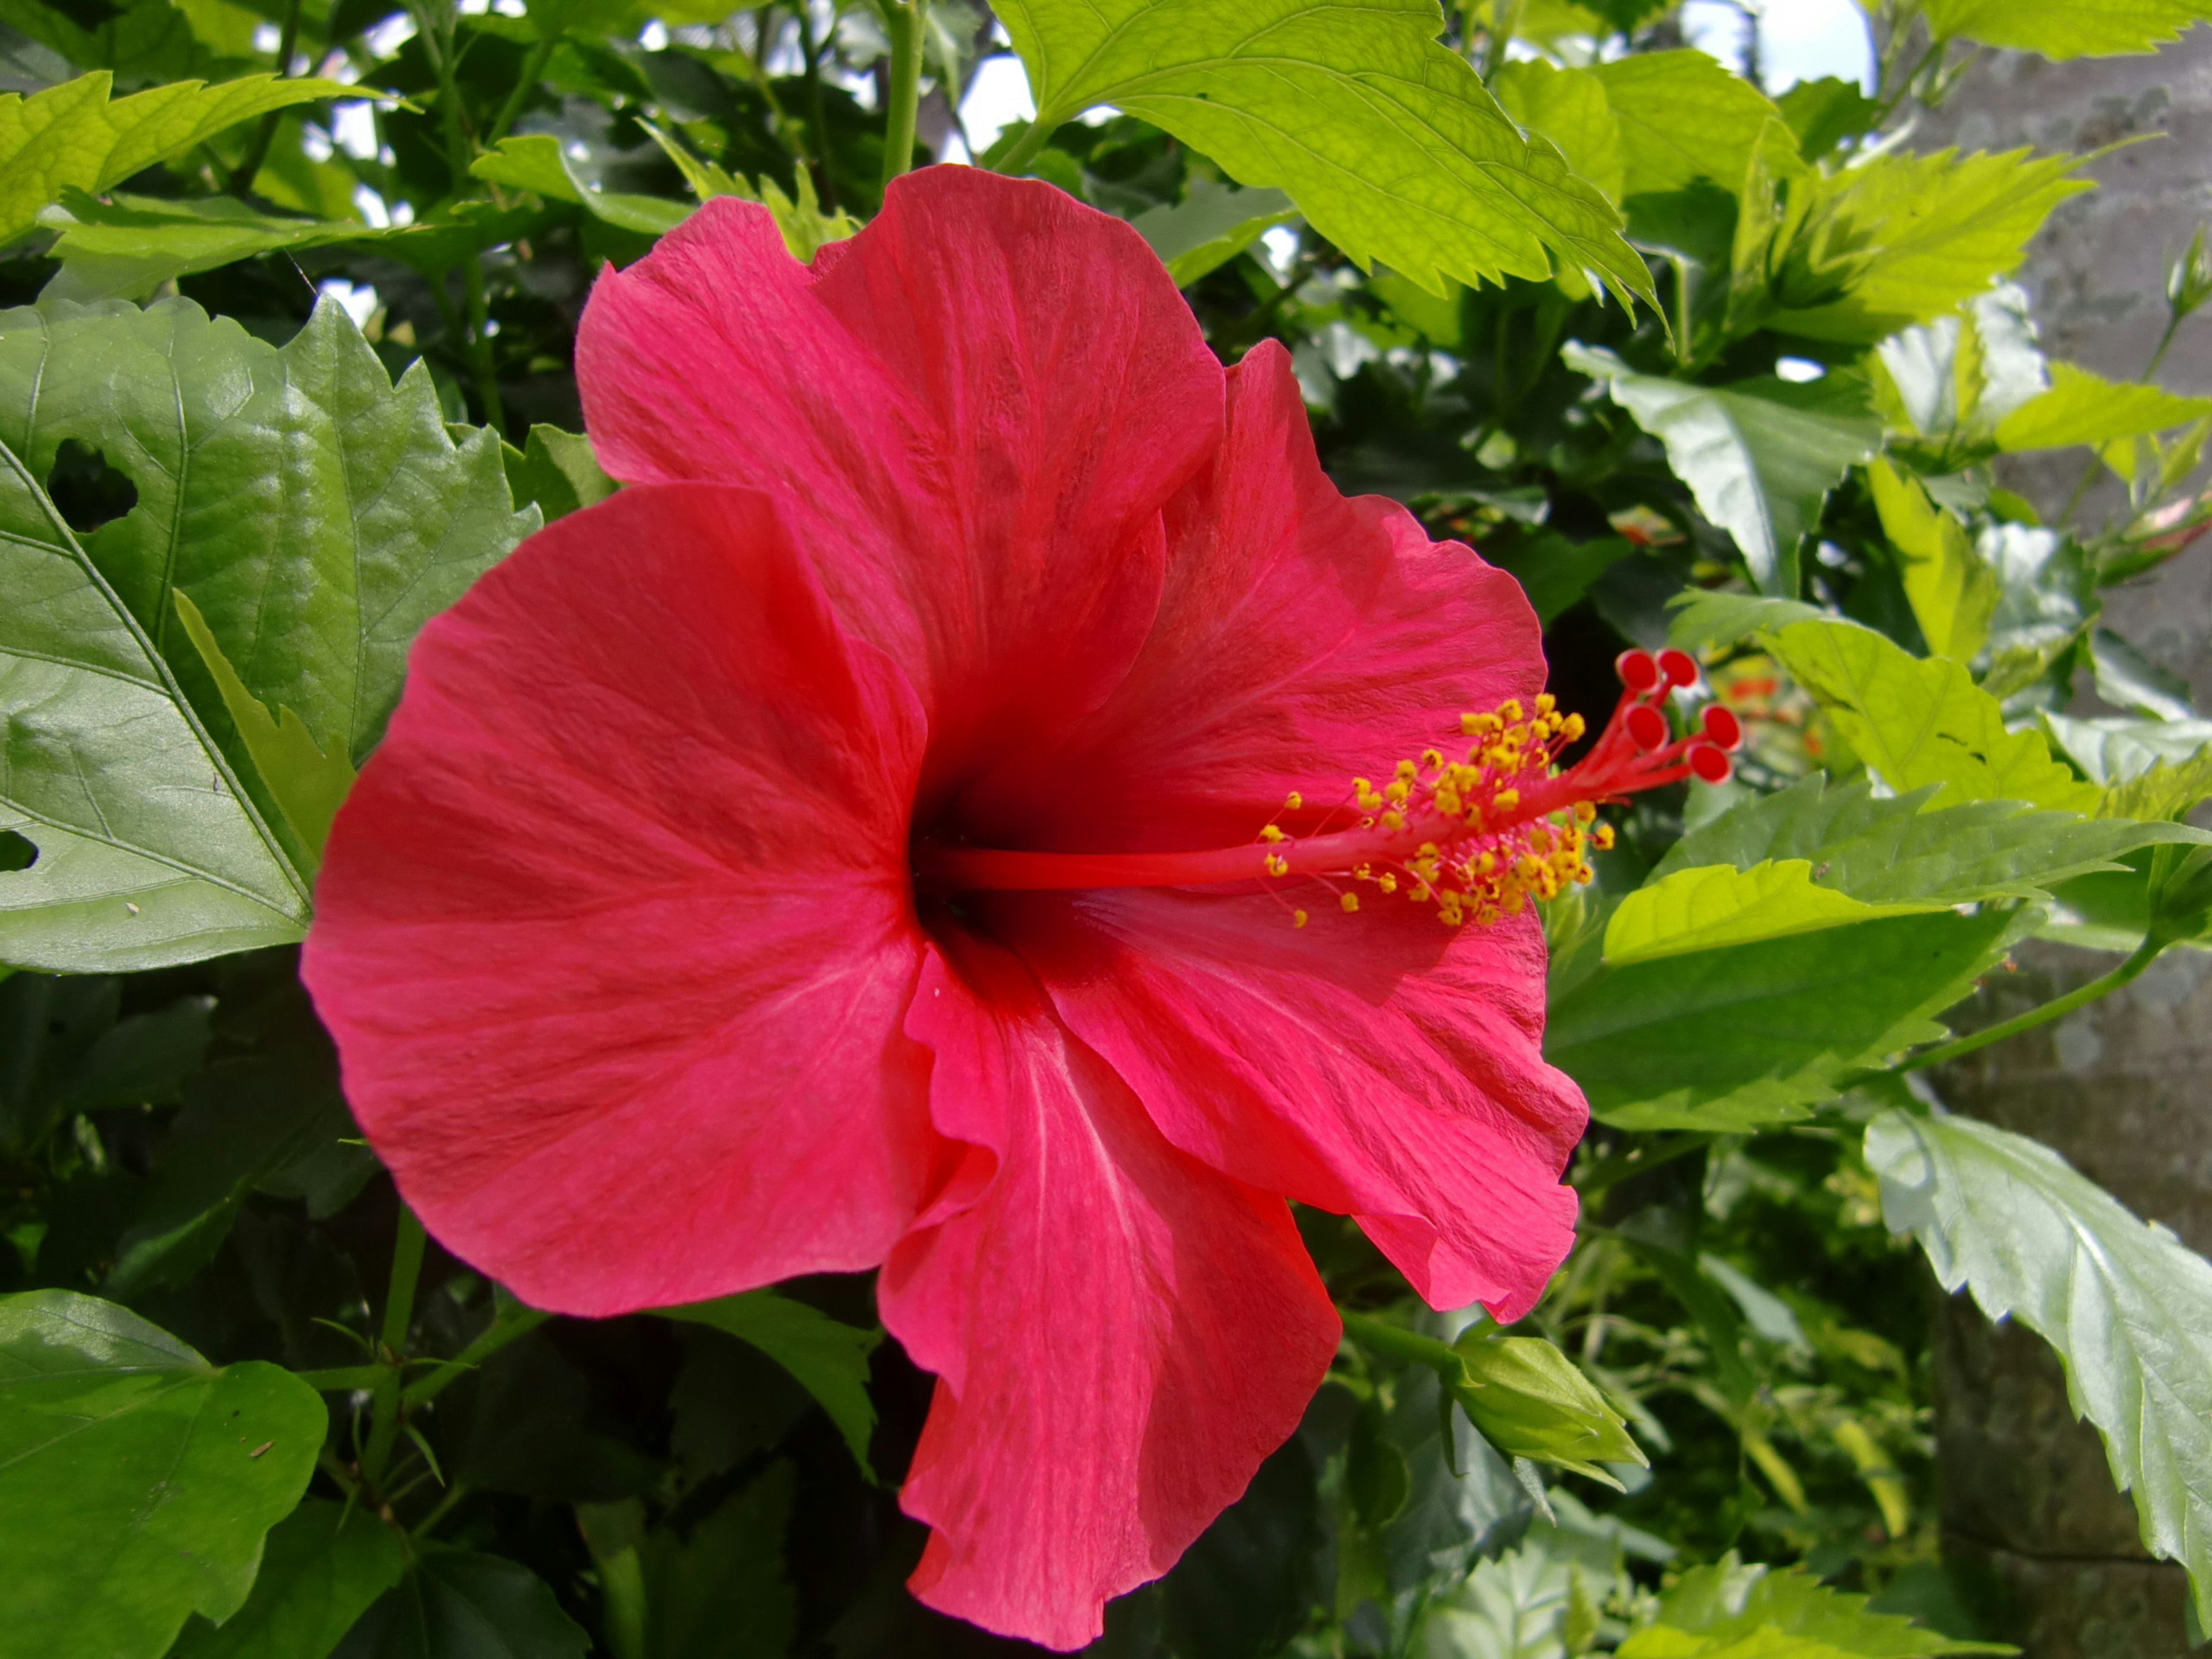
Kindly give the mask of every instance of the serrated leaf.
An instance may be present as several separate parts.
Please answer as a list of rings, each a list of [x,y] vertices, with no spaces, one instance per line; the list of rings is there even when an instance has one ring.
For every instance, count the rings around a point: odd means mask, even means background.
[[[1690,589],[1667,602],[1674,614],[1668,624],[1668,642],[1679,648],[1694,650],[1704,647],[1732,645],[1758,634],[1772,632],[1794,622],[1820,620],[1829,615],[1820,607],[1799,600],[1727,592]]]
[[[321,99],[363,96],[365,89],[319,78],[283,79],[263,74],[209,86],[195,80],[173,82],[110,101],[111,74],[102,70],[30,95],[0,94],[0,244],[10,241],[33,227],[39,211],[70,187],[94,194],[240,122],[278,108]]]
[[[665,1317],[712,1326],[752,1345],[782,1365],[831,1416],[865,1477],[873,1479],[867,1450],[877,1418],[866,1389],[871,1355],[884,1336],[880,1328],[863,1329],[842,1324],[812,1308],[764,1288],[696,1304],[657,1310]]]
[[[41,0],[0,0],[0,22],[22,33],[79,70],[112,71],[117,85],[126,88],[234,72],[253,67],[241,55],[222,56],[198,40],[186,9],[167,0],[131,0],[118,9],[76,11],[84,25]]]
[[[1882,530],[1899,557],[1901,582],[1931,653],[1962,663],[1971,663],[1987,641],[1991,620],[2002,593],[1996,572],[1979,556],[1962,523],[1932,501],[1917,480],[1900,473],[1886,460],[1876,457],[1866,470]]]
[[[564,1613],[552,1590],[526,1566],[506,1558],[431,1545],[422,1551],[414,1570],[370,1607],[334,1651],[337,1659],[585,1659],[592,1646],[591,1638]]]
[[[1761,1565],[1742,1565],[1732,1553],[1720,1563],[1691,1569],[1661,1596],[1654,1621],[1632,1632],[1617,1650],[1621,1659],[1930,1659],[1938,1655],[2015,1653],[2008,1645],[1952,1638],[1899,1616],[1867,1611],[1868,1596],[1828,1589],[1802,1567],[1781,1571]]]
[[[2141,776],[2161,763],[2178,765],[2191,761],[2212,744],[2212,720],[2150,720],[2120,717],[2076,718],[2045,712],[2039,718],[2066,755],[2095,783],[2112,787]]]
[[[2010,453],[2083,445],[2100,447],[2114,441],[2165,431],[2212,416],[2212,398],[2183,397],[2148,384],[2111,381],[2066,362],[2051,363],[2050,388],[2013,410],[1997,423],[1994,434],[1999,448]]]
[[[310,1497],[270,1533],[252,1593],[240,1611],[218,1626],[196,1620],[185,1628],[169,1659],[325,1659],[365,1611],[401,1577],[406,1553],[397,1530],[360,1507]]]
[[[1754,86],[1701,50],[1687,49],[1633,54],[1594,66],[1588,71],[1602,87],[1618,123],[1626,172],[1625,194],[1677,191],[1705,179],[1733,193],[1741,189],[1755,152],[1769,139],[1770,122],[1791,143],[1778,107]]]
[[[1900,792],[1938,783],[1937,804],[2000,799],[2083,812],[2094,811],[2102,792],[2053,760],[2040,731],[2007,732],[1998,702],[1974,684],[1965,665],[1942,659],[1916,659],[1874,630],[1839,621],[1791,623],[1770,637],[1777,659],[1823,707],[1853,749],[1887,784]]]
[[[1604,961],[1616,966],[1766,939],[1813,933],[1882,915],[1921,913],[1948,908],[1925,901],[1869,904],[1833,887],[1814,884],[1809,860],[1764,860],[1739,871],[1732,863],[1679,869],[1626,896],[1610,917],[1605,936]]]
[[[1601,1466],[1612,1462],[1648,1466],[1648,1459],[1630,1435],[1623,1419],[1564,1353],[1547,1340],[1469,1331],[1453,1345],[1465,1370],[1465,1381],[1453,1383],[1452,1396],[1485,1437],[1506,1455],[1544,1462],[1618,1486],[1620,1482]]]
[[[1856,81],[1829,76],[1799,81],[1775,98],[1777,109],[1798,140],[1801,154],[1808,161],[1818,161],[1844,143],[1859,137],[1878,126],[1883,112],[1880,100],[1867,96]]]
[[[1832,785],[1816,774],[1781,792],[1752,798],[1684,835],[1651,873],[1655,883],[1708,864],[1747,867],[1768,860],[1804,860],[1815,883],[1871,904],[1916,902],[1948,906],[2003,898],[2044,900],[2059,883],[2093,872],[2121,868],[2120,859],[2144,846],[2197,842],[2204,833],[2184,825],[2081,817],[2073,812],[2028,810],[2003,800],[1930,808],[1935,786],[1901,797],[1877,798],[1865,783]]]
[[[2178,763],[2161,761],[2145,772],[2108,789],[2098,811],[2100,817],[2124,819],[2178,818],[2212,794],[2212,748],[2205,748],[2188,760]]]
[[[518,508],[535,504],[547,523],[605,499],[620,487],[601,470],[587,437],[543,423],[532,426],[522,451],[503,447],[502,454],[506,472]]]
[[[47,1290],[0,1297],[0,1547],[9,1560],[8,1619],[0,1621],[0,1657],[26,1659],[97,1653],[106,1659],[158,1659],[191,1613],[227,1620],[246,1602],[262,1555],[264,1534],[298,1503],[326,1434],[328,1413],[316,1392],[278,1367],[257,1361],[216,1369],[185,1345],[124,1308],[72,1291]]]
[[[1236,190],[1212,180],[1193,179],[1183,201],[1152,207],[1131,222],[1158,254],[1179,287],[1187,287],[1243,252],[1267,229],[1297,217],[1296,206],[1283,191],[1273,190]]]
[[[337,811],[355,782],[355,770],[343,748],[334,743],[325,755],[293,710],[282,706],[275,717],[250,693],[219,647],[197,605],[182,590],[171,593],[185,632],[213,678],[260,777],[311,859],[304,872],[311,875]]]
[[[1609,100],[1605,83],[1588,70],[1556,66],[1539,58],[1510,60],[1500,65],[1489,82],[1502,107],[1525,130],[1540,134],[1558,146],[1576,173],[1589,181],[1617,205],[1624,196],[1627,174],[1620,121]]]
[[[2192,24],[2212,18],[2212,6],[2201,0],[1927,0],[1922,15],[1937,40],[1964,40],[1990,46],[2035,52],[2051,60],[2148,52],[2177,38]]]
[[[2033,919],[1989,911],[1883,917],[1809,933],[1603,969],[1561,998],[1547,1016],[1546,1056],[1583,1085],[1595,1116],[1620,1127],[1736,1131],[1809,1116],[1813,1106],[1833,1096],[1845,1074],[1944,1033],[1933,1017],[1960,999]]]
[[[1808,291],[1803,301],[1774,314],[1771,324],[1780,331],[1836,342],[1871,343],[1906,326],[1942,316],[2019,266],[2028,243],[2058,203],[2091,186],[2075,174],[2081,158],[2067,155],[2034,159],[2024,149],[1998,155],[1890,152],[1826,178],[1800,240],[1799,256],[1806,269],[1785,270],[1785,281],[1815,290],[1841,283],[1842,297],[1821,301]]]
[[[756,181],[694,155],[679,140],[649,121],[640,124],[683,173],[693,193],[702,202],[718,195],[758,202],[769,209],[793,258],[809,263],[822,246],[856,234],[860,222],[842,211],[826,213],[822,210],[811,173],[804,167],[796,171],[796,200],[786,195],[773,178],[763,173]],[[559,187],[543,167],[543,146],[533,150],[526,143],[515,155]],[[562,159],[560,165],[568,184],[580,191],[585,188]],[[657,202],[658,198],[617,198],[634,204]],[[584,203],[597,211],[607,198]],[[631,207],[623,211],[651,213],[658,210]]]
[[[1800,386],[1770,376],[1713,387],[1634,373],[1613,353],[1570,342],[1560,353],[1568,368],[1606,382],[1613,399],[1665,446],[1671,470],[1689,487],[1705,518],[1730,532],[1760,589],[1769,592],[1794,592],[1797,586],[1796,550],[1805,532],[1817,520],[1827,492],[1841,482],[1850,466],[1873,456],[1881,441],[1881,426],[1854,392],[1826,380]]]
[[[1867,1127],[1866,1162],[1880,1179],[1884,1217],[1893,1232],[1916,1236],[1946,1290],[1967,1289],[1990,1319],[2015,1318],[2049,1340],[2066,1368],[2069,1401],[2102,1435],[2116,1485],[2133,1494],[2144,1541],[2153,1553],[2189,1569],[2199,1624],[2212,1625],[2212,1266],[2162,1226],[2141,1221],[2045,1146],[1969,1118],[1886,1113]]]
[[[1601,191],[1573,173],[1553,143],[1522,136],[1465,59],[1437,40],[1444,22],[1436,0],[1006,0],[997,9],[1028,71],[1040,130],[1046,132],[1095,105],[1108,104],[1154,123],[1210,156],[1242,185],[1286,191],[1317,230],[1362,265],[1379,260],[1436,293],[1446,276],[1472,284],[1514,275],[1541,282],[1557,268],[1583,271],[1621,298],[1656,302],[1650,271],[1620,234],[1619,217]]]

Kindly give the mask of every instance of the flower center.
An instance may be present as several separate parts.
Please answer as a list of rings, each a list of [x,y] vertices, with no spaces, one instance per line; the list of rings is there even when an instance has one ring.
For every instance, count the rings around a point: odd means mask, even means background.
[[[1612,845],[1611,826],[1595,822],[1597,805],[1689,777],[1718,784],[1731,775],[1728,752],[1741,745],[1741,728],[1729,710],[1710,702],[1687,735],[1677,736],[1666,708],[1672,693],[1698,684],[1697,665],[1684,652],[1625,652],[1615,665],[1625,689],[1604,731],[1582,761],[1563,772],[1555,757],[1585,732],[1581,715],[1559,714],[1550,694],[1460,717],[1465,758],[1449,760],[1439,748],[1400,762],[1383,783],[1359,777],[1336,806],[1316,810],[1294,792],[1252,843],[1194,852],[1101,854],[1033,852],[920,842],[912,854],[917,879],[946,890],[1027,890],[1204,885],[1252,880],[1321,883],[1346,913],[1359,909],[1361,885],[1435,907],[1445,924],[1490,924],[1593,877],[1585,853]],[[1308,912],[1293,908],[1293,922],[1304,926]]]

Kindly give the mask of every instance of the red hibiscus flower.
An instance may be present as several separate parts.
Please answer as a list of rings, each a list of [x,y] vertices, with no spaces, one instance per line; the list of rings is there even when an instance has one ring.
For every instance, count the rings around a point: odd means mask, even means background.
[[[1579,1093],[1540,1055],[1545,949],[1527,896],[1579,875],[1587,801],[1707,764],[1665,734],[1662,673],[1638,658],[1622,715],[1582,768],[1554,776],[1550,755],[1580,728],[1549,708],[1536,622],[1514,581],[1382,500],[1344,500],[1321,475],[1285,354],[1269,343],[1225,371],[1138,235],[1043,185],[940,167],[901,179],[870,228],[799,265],[757,206],[716,200],[592,295],[578,351],[591,435],[622,493],[535,536],[420,635],[404,701],[331,835],[304,966],[363,1128],[434,1236],[538,1307],[593,1316],[701,1299],[811,1272],[877,1267],[884,1322],[939,1385],[902,1499],[934,1532],[912,1583],[925,1601],[992,1629],[1070,1649],[1097,1633],[1103,1601],[1163,1572],[1295,1427],[1340,1334],[1284,1200],[1352,1214],[1431,1304],[1524,1313],[1570,1246],[1576,1200],[1558,1178],[1586,1117]]]

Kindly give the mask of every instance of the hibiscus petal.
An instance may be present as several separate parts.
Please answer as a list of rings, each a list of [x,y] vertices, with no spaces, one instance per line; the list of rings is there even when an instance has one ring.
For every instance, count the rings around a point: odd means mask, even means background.
[[[915,1359],[941,1379],[901,1501],[935,1529],[910,1586],[928,1604],[995,1631],[1071,1650],[1100,1632],[1102,1602],[1164,1572],[1295,1428],[1335,1348],[1341,1329],[1282,1201],[1225,1178],[1168,1146],[1115,1074],[1055,1020],[1021,965],[987,944],[958,945],[957,971],[933,953],[923,969],[907,1030],[934,1051],[931,1112],[939,1128],[994,1154],[996,1175],[965,1209],[921,1229],[896,1249],[878,1283],[883,1318]]]
[[[1371,895],[1356,915],[1327,909],[1299,930],[1271,896],[1128,890],[1077,895],[997,896],[983,910],[984,921],[1036,971],[1068,1027],[1124,1077],[1170,1142],[1237,1180],[1355,1217],[1431,1306],[1457,1309],[1480,1301],[1508,1322],[1532,1307],[1572,1243],[1577,1200],[1558,1178],[1588,1119],[1580,1091],[1540,1056],[1546,949],[1532,914],[1488,927],[1444,928],[1430,908]]]
[[[1201,848],[1249,842],[1294,789],[1320,809],[1348,797],[1352,775],[1387,775],[1395,760],[1460,739],[1458,714],[1540,691],[1545,674],[1539,624],[1518,583],[1457,544],[1433,544],[1403,507],[1378,497],[1344,498],[1320,470],[1304,404],[1285,352],[1272,340],[1256,348],[1231,373],[1226,436],[1214,460],[1168,507],[1168,568],[1154,626],[1134,664],[1104,707],[1064,733],[1058,753],[1010,769],[967,796],[970,838],[988,844],[1077,850]]]
[[[1135,232],[1044,184],[942,167],[896,180],[878,219],[811,268],[790,258],[765,209],[726,198],[708,203],[639,264],[599,279],[580,329],[576,362],[589,427],[603,465],[622,479],[698,478],[759,485],[779,497],[847,621],[905,666],[932,720],[931,775],[954,788],[981,753],[1003,751],[1094,705],[1119,678],[1151,621],[1160,583],[1159,507],[1218,442],[1224,377],[1170,278]]]
[[[535,536],[422,632],[392,727],[336,820],[302,971],[341,1052],[347,1096],[373,1144],[434,1236],[537,1306],[591,1316],[700,1298],[805,1272],[874,1265],[915,1215],[935,1144],[926,1125],[927,1055],[900,1030],[922,951],[905,883],[906,805],[924,733],[910,690],[879,652],[847,639],[767,499],[748,490],[690,485],[632,488]]]

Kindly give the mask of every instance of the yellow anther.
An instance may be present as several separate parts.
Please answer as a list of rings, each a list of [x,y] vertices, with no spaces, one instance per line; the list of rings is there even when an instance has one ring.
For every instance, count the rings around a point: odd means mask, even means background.
[[[1288,874],[1289,868],[1286,859],[1278,854],[1267,854],[1263,862],[1267,874],[1279,877]]]
[[[1404,830],[1406,821],[1402,814],[1395,809],[1381,813],[1379,821],[1382,827],[1394,832]]]
[[[1613,848],[1615,839],[1613,827],[1608,823],[1600,823],[1592,830],[1590,839],[1591,844],[1601,851]]]
[[[1519,722],[1523,717],[1523,708],[1518,699],[1508,699],[1498,706],[1497,715],[1506,722]]]
[[[1395,781],[1386,787],[1382,793],[1392,803],[1401,805],[1405,804],[1410,797],[1411,788],[1408,783],[1401,780]]]
[[[1515,867],[1516,872],[1523,881],[1534,881],[1539,873],[1547,868],[1540,860],[1531,855],[1524,855],[1516,861]]]
[[[1261,842],[1268,843],[1279,843],[1286,838],[1284,830],[1272,823],[1262,827],[1259,834],[1259,838]]]
[[[1587,800],[1575,803],[1574,814],[1578,823],[1587,825],[1595,821],[1596,810],[1595,804]]]
[[[1565,741],[1571,743],[1579,739],[1586,730],[1586,723],[1580,714],[1571,714],[1566,718],[1560,729],[1559,735]]]
[[[1301,928],[1307,925],[1309,919],[1308,912],[1302,908],[1293,910],[1293,927]]]
[[[1503,811],[1510,811],[1518,806],[1520,797],[1517,790],[1510,788],[1498,791],[1493,798],[1493,805]]]
[[[1371,791],[1373,786],[1370,780],[1363,777],[1355,776],[1352,781],[1353,789],[1356,795],[1364,796]]]
[[[1432,748],[1423,751],[1420,760],[1423,769],[1433,770],[1442,768],[1445,763],[1441,751]]]
[[[1294,811],[1301,809],[1303,805],[1302,794],[1297,791],[1291,791],[1286,795],[1284,805],[1284,810]]]
[[[1398,883],[1395,875],[1386,872],[1376,879],[1379,890],[1387,895],[1396,890]]]
[[[1405,782],[1409,782],[1418,776],[1419,769],[1413,760],[1401,760],[1395,766],[1395,775],[1397,780]]]
[[[1341,909],[1347,914],[1358,911],[1359,908],[1358,896],[1355,893],[1346,892],[1340,896],[1340,902]]]
[[[1557,706],[1555,696],[1548,692],[1538,695],[1534,701],[1534,709],[1540,714],[1550,714]]]

